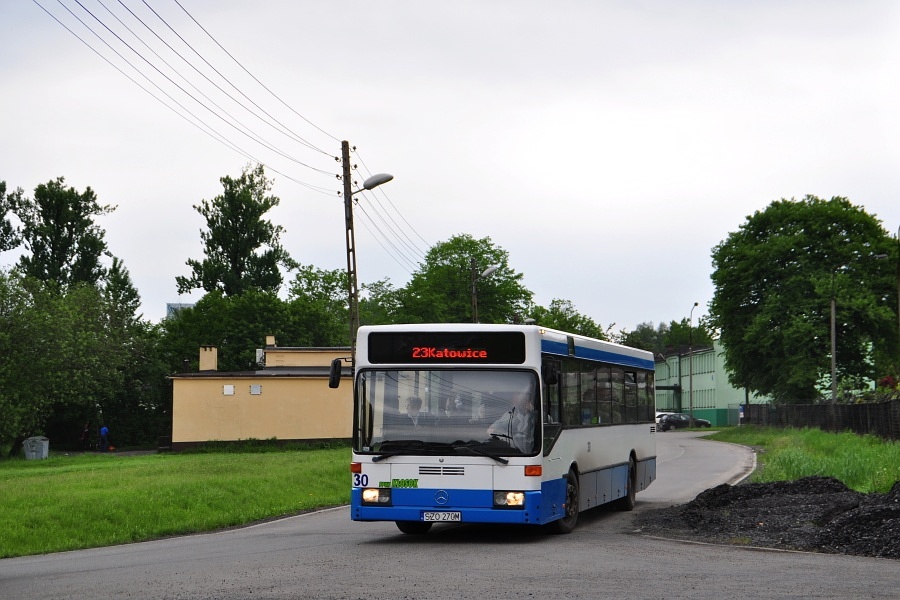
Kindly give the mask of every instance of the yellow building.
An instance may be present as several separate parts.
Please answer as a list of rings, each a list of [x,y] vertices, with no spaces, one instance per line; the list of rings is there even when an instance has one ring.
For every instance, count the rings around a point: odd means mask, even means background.
[[[220,372],[217,368],[217,348],[210,346],[200,347],[200,372],[173,375],[173,397],[172,450],[178,450],[212,441],[232,441],[275,438],[281,441],[302,441],[350,439],[352,423],[352,386],[344,385],[334,390],[328,387],[329,367],[334,358],[349,358],[350,348],[313,348],[277,347],[273,336],[268,336],[260,357],[263,367],[258,371]],[[348,362],[343,375],[349,379],[350,371]]]

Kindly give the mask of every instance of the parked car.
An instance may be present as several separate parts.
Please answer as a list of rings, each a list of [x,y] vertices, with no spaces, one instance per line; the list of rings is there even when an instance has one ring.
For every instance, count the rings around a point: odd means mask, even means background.
[[[659,422],[662,417],[673,413],[665,412],[656,412],[655,419],[658,424]]]
[[[711,427],[710,421],[704,419],[694,418],[692,426],[690,415],[682,413],[670,413],[659,418],[657,431],[667,431],[673,429],[687,428],[691,426],[695,427]]]

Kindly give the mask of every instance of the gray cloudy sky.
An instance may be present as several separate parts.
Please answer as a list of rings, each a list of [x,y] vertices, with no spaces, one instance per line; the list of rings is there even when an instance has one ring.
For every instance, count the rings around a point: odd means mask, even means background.
[[[361,176],[388,171],[396,180],[363,197],[356,212],[359,279],[368,283],[386,277],[403,286],[429,246],[464,232],[502,246],[540,305],[564,298],[595,321],[618,328],[683,319],[697,300],[699,318],[712,295],[710,250],[753,213],[779,198],[846,195],[896,233],[900,220],[900,3],[889,1],[732,2],[478,1],[399,1],[177,0],[160,0],[0,0],[0,179],[31,194],[37,184],[62,176],[79,191],[88,185],[117,212],[100,219],[112,253],[123,259],[142,297],[145,318],[162,318],[166,302],[192,302],[201,295],[177,296],[174,277],[189,274],[186,259],[203,257],[199,233],[205,223],[191,206],[221,193],[220,176],[237,176],[251,159],[267,164],[282,204],[269,216],[287,229],[282,242],[297,261],[325,269],[346,268],[343,213],[335,160],[344,138],[357,147]],[[123,5],[245,106],[254,107],[185,46],[186,41],[236,88],[317,151],[269,127],[225,96],[154,37]],[[124,72],[171,105],[173,111],[141,89],[53,19],[42,6]],[[241,153],[208,135],[175,113],[191,112]],[[273,97],[217,46],[196,23],[291,108]],[[166,61],[182,74],[169,76],[208,108],[192,100],[153,68],[170,74]],[[137,68],[132,68],[76,19],[67,7]],[[233,115],[235,128],[213,115],[214,102]],[[0,265],[13,265],[20,252],[0,253]],[[138,58],[85,8],[144,57]],[[267,142],[266,148],[238,130],[241,126]]]

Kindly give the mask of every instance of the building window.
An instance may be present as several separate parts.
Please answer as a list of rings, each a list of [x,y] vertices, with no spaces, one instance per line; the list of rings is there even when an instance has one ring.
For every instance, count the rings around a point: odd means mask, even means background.
[[[224,385],[223,388],[223,395],[227,396],[231,396],[234,395],[235,391],[235,386],[233,385]]]
[[[253,395],[261,395],[262,391],[262,387],[261,384],[254,384],[250,385],[250,394]]]

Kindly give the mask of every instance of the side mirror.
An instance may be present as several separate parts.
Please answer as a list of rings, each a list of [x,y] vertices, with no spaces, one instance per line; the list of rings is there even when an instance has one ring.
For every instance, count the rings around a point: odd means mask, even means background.
[[[337,358],[331,362],[329,377],[329,388],[338,388],[340,383],[343,363],[343,359]]]

